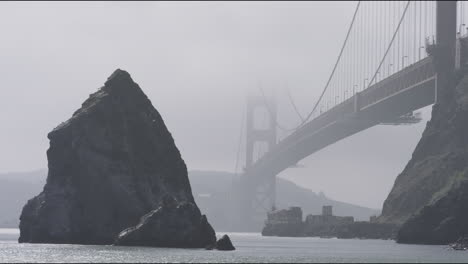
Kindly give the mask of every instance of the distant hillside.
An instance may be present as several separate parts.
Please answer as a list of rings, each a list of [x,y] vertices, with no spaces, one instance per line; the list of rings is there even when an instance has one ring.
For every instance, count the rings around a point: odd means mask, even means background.
[[[229,199],[230,187],[233,175],[232,173],[211,171],[190,171],[189,176],[193,194],[196,201],[202,212],[207,215],[210,222],[217,231],[229,231],[228,220],[229,212],[233,210],[230,206]],[[41,192],[45,182],[47,172],[45,169],[36,171],[21,173],[10,173],[0,174],[0,218],[0,227],[17,227],[19,223],[19,216],[24,205],[28,199],[30,199]],[[371,215],[377,215],[381,212],[377,210],[332,200],[328,198],[323,194],[317,194],[310,190],[300,187],[293,183],[284,179],[278,178],[277,187],[277,208],[285,208],[289,206],[301,206],[305,215],[308,214],[321,214],[321,205],[333,205],[334,214],[343,216],[348,215],[354,216],[358,220],[368,220]]]
[[[27,200],[38,194],[42,189],[44,185],[46,177],[46,170],[39,170],[35,171],[20,173],[10,173],[0,174],[0,227],[18,227],[20,213]]]
[[[228,216],[231,209],[233,208],[229,208],[230,187],[232,180],[233,174],[225,172],[203,171],[191,171],[189,174],[193,193],[196,201],[203,213],[207,214],[209,220],[216,230],[225,231],[230,231],[228,225],[229,221]],[[321,214],[322,205],[333,205],[333,214],[341,216],[354,216],[356,220],[369,220],[369,216],[381,214],[379,210],[359,206],[333,200],[327,197],[323,194],[318,194],[308,189],[300,187],[290,181],[284,179],[278,178],[277,185],[277,208],[286,208],[290,206],[298,206],[302,207],[303,215],[312,214]]]

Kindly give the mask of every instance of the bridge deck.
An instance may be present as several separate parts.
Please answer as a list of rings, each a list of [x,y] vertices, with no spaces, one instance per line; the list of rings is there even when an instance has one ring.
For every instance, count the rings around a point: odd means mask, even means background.
[[[349,98],[306,124],[289,136],[281,141],[243,173],[245,177],[254,178],[260,181],[269,177],[274,177],[282,171],[315,152],[342,139],[391,119],[432,104],[436,101],[436,76],[431,57],[429,57],[411,65]]]

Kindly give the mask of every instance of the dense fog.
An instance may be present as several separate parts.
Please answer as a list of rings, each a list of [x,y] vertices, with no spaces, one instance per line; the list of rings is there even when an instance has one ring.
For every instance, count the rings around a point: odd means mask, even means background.
[[[268,95],[274,95],[278,104],[278,121],[292,128],[300,122],[288,98],[290,94],[302,115],[310,111],[323,88],[338,54],[356,3],[352,2],[88,2],[35,3],[2,2],[0,6],[0,125],[0,173],[24,171],[47,168],[46,150],[50,144],[46,134],[63,121],[67,120],[88,96],[102,86],[110,74],[117,68],[125,69],[143,89],[162,116],[190,170],[208,170],[234,172],[247,95],[261,95],[260,87]],[[287,169],[279,175],[315,192],[321,191],[333,199],[368,207],[380,209],[397,176],[403,169],[419,139],[430,114],[430,106],[422,110],[423,122],[409,126],[378,126],[345,139],[318,152],[301,161],[302,168]],[[241,146],[238,172],[242,168],[245,158],[245,136]],[[278,130],[280,139],[286,135]]]

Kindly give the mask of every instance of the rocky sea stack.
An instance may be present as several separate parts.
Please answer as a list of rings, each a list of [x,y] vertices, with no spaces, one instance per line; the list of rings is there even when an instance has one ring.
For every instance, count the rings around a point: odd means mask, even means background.
[[[232,243],[228,235],[223,235],[216,243],[216,244],[215,248],[218,250],[225,251],[230,251],[235,250],[235,248]]]
[[[19,242],[40,243],[101,244],[113,244],[123,230],[137,226],[141,229],[141,225],[157,223],[157,227],[148,227],[150,240],[143,236],[138,245],[177,247],[203,247],[216,242],[216,237],[214,231],[204,216],[200,212],[193,198],[185,164],[162,118],[138,85],[133,81],[128,73],[118,69],[108,79],[103,87],[89,97],[68,121],[64,122],[47,135],[50,140],[50,147],[47,152],[49,170],[46,185],[40,194],[27,202],[23,209],[20,219],[20,235]],[[166,204],[169,199],[172,204],[168,209]],[[157,238],[157,243],[150,239]]]

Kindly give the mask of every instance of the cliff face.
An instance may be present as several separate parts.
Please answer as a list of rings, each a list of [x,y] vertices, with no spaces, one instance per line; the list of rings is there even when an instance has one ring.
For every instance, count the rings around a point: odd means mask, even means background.
[[[142,216],[160,207],[163,197],[171,197],[178,203],[189,203],[196,207],[187,174],[187,168],[175,144],[160,115],[140,88],[125,71],[116,70],[108,79],[104,86],[89,97],[68,121],[64,122],[47,135],[50,140],[50,147],[47,153],[49,170],[45,187],[39,195],[27,202],[23,209],[20,219],[20,235],[19,242],[50,243],[112,244],[121,231],[137,224]],[[199,235],[206,235],[210,241],[215,240],[214,231]],[[162,225],[169,224],[170,219],[159,219]],[[213,230],[206,221],[205,230]]]
[[[464,171],[468,168],[468,74],[459,72],[451,79],[452,83],[445,87],[441,87],[444,91],[438,103],[433,106],[432,119],[428,123],[420,141],[417,146],[411,159],[403,171],[397,178],[393,188],[384,204],[382,214],[379,218],[379,222],[389,222],[402,224],[413,215],[418,213],[426,205],[440,206],[441,198],[447,195],[454,187],[454,183],[464,179],[468,176]],[[446,203],[447,206],[458,206],[454,200],[454,204]],[[427,212],[421,214],[429,217]]]
[[[402,243],[437,244],[448,244],[456,241],[461,237],[468,235],[468,183],[467,176],[463,175],[463,180],[455,179],[456,183],[453,183],[448,193],[425,207],[418,213],[405,222],[399,231],[397,237],[397,242]]]

